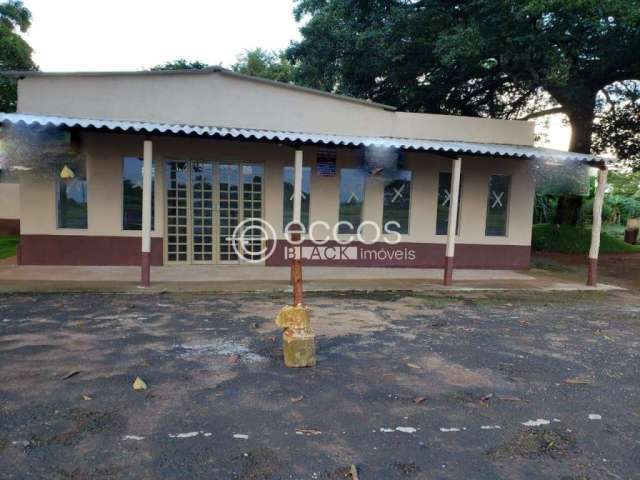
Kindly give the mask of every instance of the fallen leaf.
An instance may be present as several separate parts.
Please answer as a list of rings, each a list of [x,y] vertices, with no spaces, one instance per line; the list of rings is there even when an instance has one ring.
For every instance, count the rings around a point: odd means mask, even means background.
[[[487,406],[490,399],[493,397],[493,393],[489,393],[491,394],[487,394],[481,397],[480,398],[480,403],[484,405],[485,406]]]
[[[146,383],[139,377],[136,377],[135,381],[133,382],[132,387],[135,390],[145,390],[148,388]]]
[[[499,396],[498,399],[502,401],[519,402],[525,402],[527,401],[520,398],[521,397],[509,396]]]
[[[233,365],[237,364],[240,358],[237,354],[232,354],[227,357],[227,363]]]
[[[422,368],[418,365],[411,363],[407,363],[406,365],[411,368],[414,369],[420,369]]]
[[[423,403],[426,399],[426,397],[422,396],[418,396],[420,397],[415,397],[413,400],[414,403],[419,404]]]
[[[565,384],[576,385],[587,385],[591,383],[587,380],[579,378],[568,378],[570,379],[565,379],[564,382]]]
[[[302,401],[304,398],[305,397],[301,395],[299,396],[290,398],[290,400],[292,403],[296,403]]]
[[[351,480],[359,480],[358,472],[357,468],[355,464],[350,465],[349,474],[351,478]]]
[[[83,394],[81,398],[86,401],[92,400],[92,397],[88,395],[84,394]]]
[[[65,380],[77,375],[78,374],[82,371],[79,370],[73,370],[69,372],[62,377],[62,380]]]

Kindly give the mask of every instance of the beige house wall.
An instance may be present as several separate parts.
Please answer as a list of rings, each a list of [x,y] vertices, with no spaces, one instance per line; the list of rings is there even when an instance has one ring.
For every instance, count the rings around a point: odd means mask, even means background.
[[[21,175],[21,227],[23,235],[139,236],[140,232],[122,230],[122,157],[127,156],[142,156],[143,136],[121,134],[87,133],[82,136],[87,153],[88,205],[88,226],[87,230],[61,229],[56,228],[55,179],[45,180],[26,173]],[[527,160],[494,158],[464,157],[462,165],[463,185],[461,204],[459,243],[486,245],[530,245],[534,187]],[[160,237],[164,235],[165,203],[164,164],[167,159],[181,159],[261,163],[265,165],[263,217],[274,226],[277,232],[282,233],[283,199],[283,166],[293,165],[294,151],[291,147],[265,143],[169,137],[152,137],[155,169],[155,229],[151,236]],[[405,168],[413,172],[410,224],[410,232],[401,239],[406,242],[445,243],[445,236],[435,235],[438,173],[451,169],[451,160],[425,153],[406,153]],[[323,220],[333,226],[338,220],[339,172],[341,168],[358,166],[357,149],[337,149],[337,175],[333,177],[318,177],[315,170],[317,147],[304,147],[304,165],[312,167],[310,221]],[[508,174],[512,176],[509,202],[508,229],[506,237],[484,236],[489,178],[491,174]],[[363,219],[382,223],[383,184],[369,179],[366,190]]]
[[[249,128],[349,135],[400,137],[423,139],[450,140],[520,145],[532,145],[534,139],[533,122],[494,120],[455,116],[407,113],[391,111],[376,105],[327,95],[305,89],[299,89],[222,72],[176,74],[171,72],[139,74],[38,74],[21,79],[18,84],[18,112],[22,113],[90,118],[189,124],[209,126]]]
[[[17,183],[6,183],[0,182],[0,219],[7,219],[16,220],[20,218],[20,185]]]

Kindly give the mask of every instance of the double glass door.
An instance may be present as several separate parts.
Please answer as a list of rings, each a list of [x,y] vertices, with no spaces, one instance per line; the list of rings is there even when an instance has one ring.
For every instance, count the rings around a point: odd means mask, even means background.
[[[168,160],[166,164],[166,259],[167,263],[190,264],[237,263],[243,258],[256,260],[254,252],[262,251],[262,240],[252,239],[237,243],[234,249],[233,234],[239,224],[254,218],[262,218],[264,167],[258,164],[191,161],[192,160]]]

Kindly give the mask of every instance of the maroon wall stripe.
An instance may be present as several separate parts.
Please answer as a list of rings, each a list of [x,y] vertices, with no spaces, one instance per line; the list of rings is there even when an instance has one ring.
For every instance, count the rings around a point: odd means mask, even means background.
[[[370,245],[354,242],[343,247],[334,241],[328,242],[323,246],[318,246],[309,241],[305,241],[302,246],[303,265],[315,266],[380,267],[445,268],[445,244],[399,242],[396,246],[380,242]],[[455,268],[465,268],[518,269],[529,268],[531,252],[530,246],[502,245],[457,244],[455,251]],[[284,241],[277,241],[273,255],[266,262],[266,266],[282,266],[289,265],[288,251],[292,255],[292,250],[286,250],[288,244]],[[273,241],[268,241],[268,247],[273,246]]]
[[[20,219],[0,219],[0,235],[20,235]]]
[[[39,235],[21,235],[20,240],[20,247],[19,264],[24,265],[82,265],[105,266],[129,266],[141,264],[141,237],[85,236]],[[163,264],[163,239],[153,237],[151,241],[151,265],[158,266]]]

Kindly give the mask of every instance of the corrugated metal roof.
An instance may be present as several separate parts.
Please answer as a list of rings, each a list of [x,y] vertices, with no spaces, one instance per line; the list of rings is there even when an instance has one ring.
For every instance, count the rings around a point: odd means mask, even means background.
[[[219,138],[259,140],[340,146],[349,146],[382,147],[437,152],[451,154],[487,155],[559,161],[576,161],[594,164],[605,164],[606,159],[591,155],[525,146],[458,141],[431,140],[389,137],[355,136],[239,128],[218,127],[131,121],[109,120],[24,114],[0,113],[0,121],[14,124],[19,123],[34,125],[105,130],[142,133],[168,133],[214,137]]]

